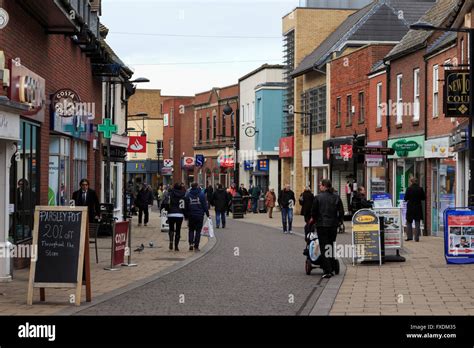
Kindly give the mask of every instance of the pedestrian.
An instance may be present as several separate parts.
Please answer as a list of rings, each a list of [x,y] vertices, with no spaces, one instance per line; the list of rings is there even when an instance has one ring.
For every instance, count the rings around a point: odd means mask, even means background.
[[[212,198],[214,190],[212,186],[212,185],[209,184],[209,181],[208,184],[205,190],[205,194],[207,199],[209,209],[211,207],[212,203]]]
[[[304,217],[305,223],[308,223],[311,218],[311,210],[314,199],[314,196],[309,186],[306,186],[304,192],[301,193],[299,200],[300,205],[302,206],[301,213]]]
[[[367,200],[365,188],[364,186],[359,186],[356,192],[353,197],[352,202],[352,210],[354,213],[361,209],[372,209],[373,204],[369,201]]]
[[[173,241],[174,243],[174,250],[179,252],[179,245],[181,234],[181,228],[183,220],[186,212],[185,193],[179,183],[176,183],[173,188],[170,192],[169,197],[170,199],[168,215],[169,231],[169,250],[173,250]]]
[[[249,197],[249,193],[244,184],[241,184],[241,185],[238,191],[242,198],[242,203],[244,208],[243,210],[245,215],[247,213],[248,207]]]
[[[147,183],[143,183],[140,190],[137,195],[136,204],[139,210],[138,215],[138,226],[141,226],[142,222],[143,214],[144,216],[144,226],[147,226],[149,221],[149,205],[153,205],[153,195],[151,190],[149,190]]]
[[[161,203],[163,200],[164,195],[163,188],[163,184],[160,184],[157,190],[157,206],[160,211]]]
[[[315,224],[320,248],[321,265],[323,269],[323,278],[329,278],[334,275],[333,272],[335,260],[333,250],[336,239],[338,226],[343,221],[344,215],[344,210],[341,198],[336,194],[334,192],[331,181],[327,179],[323,179],[319,184],[320,192],[322,192],[315,197],[312,207],[312,218],[309,223],[310,226]]]
[[[258,202],[261,194],[261,190],[259,186],[257,185],[252,188],[250,193],[252,202],[252,211],[254,214],[258,213]]]
[[[226,191],[221,184],[218,184],[217,188],[214,192],[212,198],[212,204],[214,205],[216,213],[216,228],[220,228],[220,225],[222,221],[222,228],[225,228],[226,222],[226,212],[228,208],[229,204],[229,196]]]
[[[279,207],[280,205],[282,215],[283,233],[288,234],[286,233],[293,234],[292,228],[293,216],[293,211],[295,204],[295,197],[294,192],[290,189],[290,185],[286,184],[284,189],[280,193],[278,199]]]
[[[418,181],[414,176],[410,180],[411,185],[406,191],[404,199],[407,203],[406,217],[407,225],[407,237],[406,241],[410,241],[413,240],[413,235],[412,224],[415,220],[415,241],[419,242],[421,232],[420,225],[421,220],[423,220],[422,201],[426,200],[426,195],[423,189],[418,185]]]
[[[265,199],[265,204],[268,210],[269,218],[273,218],[272,213],[275,206],[276,198],[276,196],[272,187],[266,194]]]
[[[88,217],[89,223],[96,223],[100,215],[100,204],[96,192],[90,188],[90,184],[87,178],[80,181],[80,189],[74,192],[72,196],[72,200],[74,200],[76,206],[88,206]]]
[[[167,213],[169,211],[170,199],[170,193],[171,189],[169,185],[167,185],[164,190],[163,193],[163,198],[161,202],[160,211],[164,209]]]
[[[203,225],[204,214],[209,218],[210,214],[209,213],[208,206],[205,195],[200,190],[197,183],[193,183],[191,186],[191,190],[186,194],[186,215],[189,220],[189,250],[200,251],[199,247],[201,232]]]

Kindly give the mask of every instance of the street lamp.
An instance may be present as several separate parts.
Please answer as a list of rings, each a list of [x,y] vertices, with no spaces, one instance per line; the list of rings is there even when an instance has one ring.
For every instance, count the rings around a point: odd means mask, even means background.
[[[474,151],[473,130],[474,94],[474,88],[471,86],[474,82],[474,28],[449,28],[437,27],[429,23],[423,22],[418,22],[410,26],[410,29],[414,30],[433,31],[467,33],[469,40],[469,79],[470,83],[469,94],[469,108],[470,112],[469,123],[469,130],[470,134],[469,145],[469,180],[468,203],[468,207],[474,207],[474,180],[472,180],[472,171],[474,167]]]
[[[148,113],[141,112],[133,115],[129,115],[129,117],[142,117],[143,119],[142,131],[141,135],[144,136],[146,136],[145,127],[145,122],[144,122],[148,117]]]
[[[312,137],[313,133],[312,132],[313,118],[313,114],[310,112],[300,112],[294,111],[284,110],[285,113],[292,114],[297,114],[302,115],[309,116],[309,174],[309,186],[312,191],[312,141]]]
[[[231,135],[231,137],[227,137],[226,134],[221,134],[223,135],[218,135],[219,138],[229,138],[231,139],[233,143],[234,159],[234,166],[233,170],[234,174],[234,182],[238,187],[239,181],[239,174],[237,169],[236,169],[238,164],[237,162],[238,158],[237,151],[237,142],[238,140],[236,134]],[[224,105],[223,112],[224,116],[232,116],[234,113],[234,111],[230,105],[228,101],[227,102],[225,106]],[[231,122],[235,122],[237,126],[239,124],[239,120],[231,120]],[[236,129],[238,127],[231,126],[231,130],[232,128]]]

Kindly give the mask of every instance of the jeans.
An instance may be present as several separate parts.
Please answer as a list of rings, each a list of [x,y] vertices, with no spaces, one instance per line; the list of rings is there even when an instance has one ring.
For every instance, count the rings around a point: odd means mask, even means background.
[[[256,198],[252,197],[252,211],[253,213],[257,213],[258,198]]]
[[[203,225],[203,217],[199,218],[194,217],[190,217],[189,220],[189,243],[190,245],[194,245],[195,248],[198,248],[200,242],[201,232]]]
[[[142,217],[144,213],[144,224],[147,224],[149,220],[149,214],[148,205],[144,207],[139,207],[139,211],[138,222],[140,225],[142,222]]]
[[[216,226],[219,227],[221,223],[221,219],[222,221],[222,227],[224,228],[226,224],[226,215],[225,211],[220,211],[216,210]]]
[[[181,228],[183,220],[183,218],[181,217],[170,217],[168,218],[169,226],[169,237],[170,243],[174,243],[175,247],[178,247],[180,239],[181,233]]]
[[[281,208],[282,218],[283,228],[284,232],[292,231],[293,213],[293,208]],[[287,221],[288,223],[288,230],[287,227]]]
[[[320,250],[321,254],[321,265],[325,274],[333,272],[334,268],[333,266],[335,262],[334,253],[333,247],[336,240],[337,234],[337,227],[317,227],[317,232],[319,243]],[[332,247],[329,249],[327,250],[328,245]],[[327,254],[328,250],[329,250],[329,254]]]
[[[415,222],[415,241],[419,241],[420,236],[421,232],[420,224],[420,220],[414,220]],[[412,225],[413,221],[409,222],[408,220],[407,222],[407,239],[413,239],[413,232]]]

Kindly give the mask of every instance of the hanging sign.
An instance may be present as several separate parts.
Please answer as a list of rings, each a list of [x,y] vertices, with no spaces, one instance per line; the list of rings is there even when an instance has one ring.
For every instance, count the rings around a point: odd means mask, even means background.
[[[147,136],[130,136],[129,139],[129,143],[128,152],[135,153],[146,153],[147,140]]]

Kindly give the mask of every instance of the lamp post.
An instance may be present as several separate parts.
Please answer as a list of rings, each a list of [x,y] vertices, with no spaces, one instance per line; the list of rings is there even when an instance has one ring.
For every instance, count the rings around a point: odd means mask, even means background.
[[[285,110],[283,111],[290,114],[297,114],[302,115],[309,116],[309,174],[309,186],[312,191],[312,141],[312,137],[313,133],[312,132],[313,118],[313,114],[310,112],[301,112]]]
[[[232,141],[233,150],[234,156],[234,165],[233,169],[234,177],[234,182],[237,186],[238,188],[239,182],[238,165],[237,144],[238,139],[236,134],[232,134],[230,138]],[[227,104],[224,106],[223,110],[223,114],[226,116],[230,116],[234,115],[234,111],[227,100]],[[238,125],[239,121],[234,119],[233,121],[231,118],[231,122],[235,122],[236,125]],[[231,125],[231,129],[234,128],[234,132],[237,128],[237,127]],[[226,134],[224,134],[218,137],[225,138],[226,138]],[[236,132],[237,134],[240,132]]]
[[[474,151],[473,130],[474,96],[474,88],[471,86],[474,82],[474,28],[447,28],[437,27],[429,23],[423,22],[418,22],[410,26],[410,29],[414,30],[433,31],[467,33],[469,41],[469,81],[469,109],[470,113],[469,118],[469,137],[468,141],[469,151],[469,173],[468,177],[469,181],[468,200],[468,207],[474,207],[474,178],[472,178],[472,172],[474,168]]]

